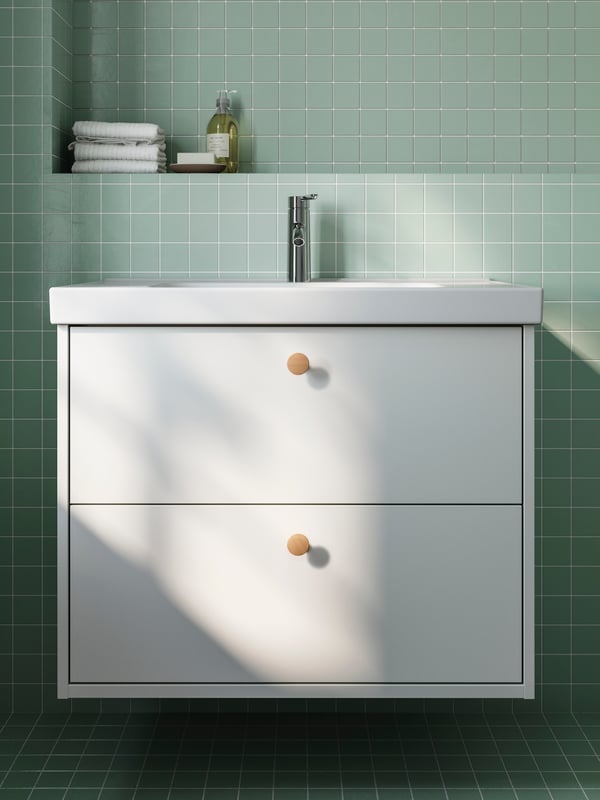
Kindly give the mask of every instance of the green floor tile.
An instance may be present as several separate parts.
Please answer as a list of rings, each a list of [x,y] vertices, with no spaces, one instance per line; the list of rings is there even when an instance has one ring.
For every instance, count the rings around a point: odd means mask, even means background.
[[[98,796],[98,800],[132,800],[135,790],[120,788],[103,788]],[[182,795],[177,795],[172,792],[172,797],[177,797],[181,800],[188,800]],[[197,795],[194,799],[190,793],[189,800],[197,800]]]
[[[571,772],[559,772],[545,771],[543,774],[546,784],[553,794],[554,795],[556,789],[565,789],[563,790],[573,789],[578,790],[580,785],[576,775]]]
[[[414,800],[445,800],[445,793],[444,789],[432,788],[412,787],[412,792]]]
[[[600,769],[600,761],[596,755],[569,755],[567,761],[573,771],[592,771],[596,769]]]
[[[512,788],[486,788],[482,787],[481,790],[483,800],[515,800],[516,795]]]
[[[240,788],[238,798],[238,800],[271,800],[272,796],[272,792],[271,788]]]
[[[117,788],[122,789],[131,788],[135,788],[137,785],[139,774],[137,771],[133,772],[111,770],[106,776],[104,786],[107,788]]]
[[[444,786],[448,789],[452,788],[459,789],[468,789],[477,787],[477,783],[475,775],[471,772],[442,772],[441,775]]]
[[[410,785],[410,775],[408,772],[400,771],[375,771],[375,783],[378,789],[383,788],[408,788]]]
[[[591,789],[600,789],[600,768],[594,771],[587,771],[583,772],[579,771],[575,773],[578,780],[584,790]]]
[[[341,784],[341,777],[339,771],[330,771],[321,770],[317,771],[309,771],[307,774],[307,786],[310,788],[339,788]]]
[[[42,771],[39,775],[37,786],[45,788],[60,787],[68,788],[73,774],[71,771]]]
[[[7,774],[2,783],[2,788],[7,789],[15,789],[28,788],[30,789],[35,786],[38,776],[38,772],[31,772],[12,771]]]
[[[518,790],[525,789],[544,789],[546,785],[543,775],[537,771],[509,771],[508,776],[513,787]]]
[[[562,752],[568,757],[571,762],[571,757],[586,756],[594,756],[594,751],[590,743],[585,740],[561,740],[559,742]]]
[[[31,789],[0,788],[0,800],[27,800],[30,796]]]
[[[527,788],[519,789],[515,788],[518,800],[551,800],[551,796],[547,790],[541,789],[531,789]]]
[[[535,758],[539,766],[541,759],[553,760],[554,759],[560,759],[562,752],[559,744],[554,740],[547,740],[532,740],[528,741],[528,745]]]
[[[478,800],[550,800],[580,800],[594,800],[600,800],[600,761],[575,718],[556,715],[553,725],[531,715],[519,722],[503,713],[486,719],[472,716],[466,719],[410,717],[390,726],[366,717],[323,718],[301,716],[279,724],[276,716],[242,725],[237,718],[197,718],[193,724],[179,717],[131,719],[103,723],[97,718],[87,723],[82,719],[35,725],[35,719],[1,728],[0,744],[13,743],[17,750],[4,754],[7,773],[1,786],[0,799],[68,797],[78,800],[160,800],[199,800],[272,800],[274,787],[279,800],[368,800]],[[600,726],[587,719],[587,734],[600,737]],[[119,755],[118,741],[132,752]]]
[[[490,771],[486,772],[476,772],[476,778],[481,789],[507,789],[511,787],[511,783],[507,773],[499,771]]]
[[[254,770],[250,771],[242,771],[240,778],[240,786],[250,788],[269,787],[273,785],[273,775],[272,771],[267,771]]]

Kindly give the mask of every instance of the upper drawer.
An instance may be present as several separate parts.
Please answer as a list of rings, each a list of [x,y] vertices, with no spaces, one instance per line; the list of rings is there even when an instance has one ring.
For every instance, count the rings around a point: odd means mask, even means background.
[[[522,353],[520,327],[265,328],[253,327],[87,327],[70,329],[70,500],[77,503],[521,503],[521,387]],[[287,370],[288,357],[297,351],[307,355],[311,369],[297,376]]]

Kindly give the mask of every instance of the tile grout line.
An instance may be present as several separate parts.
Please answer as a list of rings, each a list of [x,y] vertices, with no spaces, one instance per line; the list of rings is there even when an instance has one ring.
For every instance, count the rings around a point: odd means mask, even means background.
[[[569,665],[570,670],[569,681],[569,707],[572,714],[573,710],[573,693],[574,671],[573,648],[573,633],[574,617],[573,612],[574,598],[573,543],[573,524],[574,520],[573,509],[573,354],[572,349],[574,316],[573,311],[573,290],[574,286],[573,279],[573,210],[574,206],[573,179],[571,175],[569,188],[570,230],[570,268],[569,303],[569,398],[569,528],[569,589],[570,593],[569,622],[569,648],[570,652]]]

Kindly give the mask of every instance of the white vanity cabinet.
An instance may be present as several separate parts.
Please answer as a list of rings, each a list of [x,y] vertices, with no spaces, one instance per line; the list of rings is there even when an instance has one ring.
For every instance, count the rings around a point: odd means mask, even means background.
[[[172,287],[149,287],[147,315],[131,324],[93,285],[101,301],[84,322],[59,306],[77,287],[56,288],[54,321],[59,324],[59,696],[212,696],[533,697],[533,323],[539,313],[539,289],[521,323],[500,316],[486,324],[462,308],[433,325],[388,316],[353,326],[348,320],[361,288],[354,291],[343,287],[331,312],[311,317],[310,293],[300,290],[298,303],[305,303],[306,324],[282,324],[276,295],[262,304],[263,323],[223,307],[222,325],[202,312],[211,299],[209,286],[199,287],[197,319],[160,316],[172,299]],[[305,534],[311,549],[297,557],[286,548],[290,535]],[[306,371],[295,375],[287,361],[294,352],[306,356]],[[461,287],[446,287],[451,307]]]

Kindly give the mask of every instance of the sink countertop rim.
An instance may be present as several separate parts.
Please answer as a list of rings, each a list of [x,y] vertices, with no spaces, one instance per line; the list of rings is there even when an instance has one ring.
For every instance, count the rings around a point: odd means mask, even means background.
[[[52,324],[101,325],[105,324],[216,325],[471,325],[534,324],[541,321],[542,291],[539,287],[520,286],[482,279],[466,280],[365,280],[315,281],[295,285],[284,281],[165,281],[155,280],[114,280],[50,288],[50,315]]]

